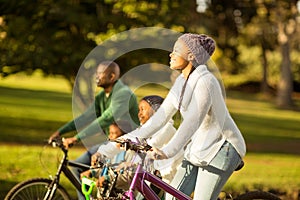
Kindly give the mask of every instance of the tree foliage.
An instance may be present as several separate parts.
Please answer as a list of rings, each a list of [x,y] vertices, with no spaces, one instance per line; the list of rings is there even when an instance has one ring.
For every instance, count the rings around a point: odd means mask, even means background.
[[[259,46],[261,49],[261,58],[262,74],[261,87],[262,91],[267,92],[269,87],[268,80],[268,64],[267,51],[277,51],[281,52],[280,77],[277,87],[277,105],[281,107],[289,108],[293,106],[292,96],[293,88],[293,84],[292,65],[290,55],[293,46],[297,46],[295,50],[299,50],[299,27],[300,23],[299,18],[299,12],[297,9],[297,0],[290,1],[288,0],[278,0],[280,1],[270,0],[240,1],[234,1],[230,3],[227,1],[220,1],[216,0],[212,2],[211,11],[218,19],[219,24],[216,29],[218,37],[218,43],[223,46],[220,48],[225,51],[230,48],[229,53],[224,52],[224,56],[232,58],[236,61],[238,55],[242,53],[237,51],[237,47],[242,43],[247,46]],[[232,73],[239,72],[238,67],[242,68],[244,67],[237,62],[232,62],[233,66],[231,70]],[[292,64],[297,65],[297,63]]]
[[[0,76],[7,76],[22,71],[30,74],[37,69],[42,69],[46,75],[53,74],[63,75],[73,86],[79,68],[85,57],[92,49],[113,35],[133,28],[144,27],[162,27],[182,32],[189,32],[208,33],[217,40],[219,55],[215,58],[221,70],[227,74],[236,74],[245,73],[245,69],[249,68],[246,63],[241,62],[239,58],[242,54],[240,46],[258,46],[261,50],[261,58],[248,58],[251,60],[260,59],[262,68],[262,88],[268,88],[269,65],[270,59],[267,53],[276,51],[281,53],[282,61],[279,73],[282,75],[278,85],[278,102],[283,105],[291,105],[292,79],[299,77],[295,75],[300,68],[300,62],[295,59],[292,63],[290,56],[291,52],[299,52],[299,13],[296,6],[297,0],[290,1],[286,0],[245,0],[241,1],[221,0],[201,1],[207,3],[208,7],[204,13],[197,13],[196,8],[196,1],[170,0],[104,0],[100,1],[94,0],[40,0],[36,1],[28,0],[0,0],[0,58],[1,62],[0,71]],[[151,49],[142,49],[125,54],[116,60],[122,65],[122,73],[137,65],[154,62],[168,63],[168,52],[158,51]]]
[[[1,75],[6,76],[20,71],[24,71],[30,74],[36,69],[41,69],[47,74],[60,74],[66,77],[72,85],[78,69],[85,56],[97,45],[114,34],[137,27],[158,26],[170,28],[175,27],[180,27],[181,31],[185,31],[184,22],[192,19],[183,13],[185,12],[177,12],[179,16],[175,17],[171,13],[181,10],[181,6],[193,8],[195,3],[188,3],[179,0],[171,1],[142,1],[136,0],[130,1],[124,0],[120,1],[112,0],[99,1],[93,0],[83,0],[59,1],[55,0],[37,1],[19,0],[21,1],[3,1],[0,10],[2,14],[1,32],[5,34],[1,38]],[[122,62],[125,68],[129,69],[131,64],[137,61],[123,58]],[[141,56],[139,62],[147,62],[147,56]]]

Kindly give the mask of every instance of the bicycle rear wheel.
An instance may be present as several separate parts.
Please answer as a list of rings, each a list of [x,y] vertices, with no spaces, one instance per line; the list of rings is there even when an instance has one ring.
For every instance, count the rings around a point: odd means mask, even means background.
[[[268,192],[262,191],[250,191],[252,192],[248,192],[240,195],[233,200],[281,200],[280,198],[273,194]]]
[[[51,180],[50,179],[40,178],[33,178],[35,179],[30,179],[20,183],[13,187],[8,193],[5,198],[5,200],[35,200],[44,199],[44,197],[47,191],[48,187],[48,186],[51,182]],[[55,193],[53,200],[71,200],[71,199],[69,195],[63,187],[59,185]]]

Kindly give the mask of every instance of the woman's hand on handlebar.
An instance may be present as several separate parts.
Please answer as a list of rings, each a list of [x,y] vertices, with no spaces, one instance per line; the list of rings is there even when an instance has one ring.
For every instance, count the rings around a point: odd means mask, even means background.
[[[116,147],[123,150],[128,150],[126,149],[126,145],[128,142],[129,141],[121,137],[119,137],[115,139],[109,139],[109,141],[114,142],[116,143]]]

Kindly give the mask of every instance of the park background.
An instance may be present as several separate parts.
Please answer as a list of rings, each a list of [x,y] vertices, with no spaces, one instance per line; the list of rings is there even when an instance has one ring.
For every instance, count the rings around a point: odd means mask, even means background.
[[[236,1],[205,1],[155,0],[151,1],[125,0],[115,1],[111,0],[101,1],[92,0],[82,1],[52,1],[2,1],[0,8],[0,58],[1,62],[0,71],[0,144],[0,167],[0,198],[3,198],[10,188],[18,182],[33,177],[53,175],[57,161],[57,150],[44,146],[49,135],[72,118],[72,90],[78,70],[86,55],[96,46],[120,32],[145,27],[159,27],[181,32],[205,33],[212,36],[217,42],[217,50],[212,59],[219,68],[226,90],[228,108],[241,130],[246,140],[248,152],[245,158],[246,165],[243,170],[236,172],[225,186],[224,191],[236,193],[256,189],[274,192],[284,199],[299,199],[300,185],[300,114],[299,110],[300,102],[299,86],[300,80],[300,16],[297,1],[248,0]],[[152,49],[141,49],[125,54],[115,60],[121,65],[123,74],[142,64],[157,62],[167,65],[169,52]],[[166,89],[150,84],[136,91],[138,98],[150,94],[166,95]],[[77,145],[69,157],[74,158],[84,151],[84,146]],[[67,187],[72,191],[67,182],[63,180]],[[158,68],[153,67],[154,74]]]

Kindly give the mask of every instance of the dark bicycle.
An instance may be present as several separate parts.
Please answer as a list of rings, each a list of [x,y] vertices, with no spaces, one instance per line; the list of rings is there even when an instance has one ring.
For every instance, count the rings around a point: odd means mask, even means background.
[[[77,190],[82,192],[82,186],[80,181],[76,177],[71,170],[70,167],[75,167],[80,168],[84,170],[89,170],[92,168],[88,165],[86,165],[69,160],[68,159],[68,150],[64,147],[61,137],[52,141],[52,145],[55,147],[59,147],[63,152],[63,156],[57,169],[57,171],[53,179],[43,178],[34,178],[21,182],[12,188],[8,193],[5,198],[5,200],[71,200],[70,196],[64,187],[60,185],[60,178],[62,171],[67,178]],[[103,198],[111,196],[117,196],[116,191],[113,191],[113,187],[107,187],[106,190],[101,191]],[[104,166],[104,163],[98,162],[97,168],[100,168]]]

